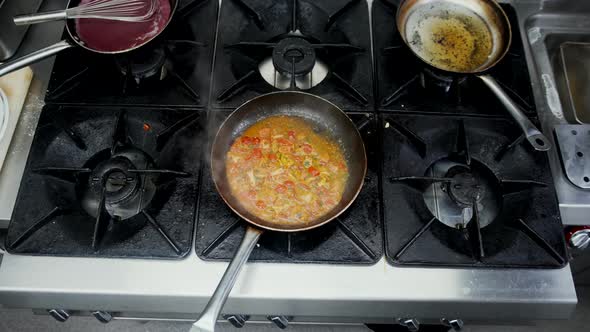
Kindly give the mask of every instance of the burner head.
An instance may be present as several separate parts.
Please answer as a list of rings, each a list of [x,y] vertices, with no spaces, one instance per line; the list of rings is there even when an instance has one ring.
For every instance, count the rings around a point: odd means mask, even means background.
[[[456,97],[458,94],[459,85],[466,81],[467,77],[466,75],[450,73],[431,67],[424,67],[420,76],[420,82],[423,88],[433,92],[442,97]]]
[[[296,76],[302,76],[308,74],[314,67],[316,60],[316,54],[314,49],[308,41],[302,38],[296,37],[287,37],[278,42],[273,51],[272,56],[273,64],[276,70],[283,74],[293,74]]]
[[[156,192],[155,175],[133,172],[138,170],[154,169],[154,163],[146,153],[136,148],[123,148],[109,157],[110,151],[104,151],[89,160],[85,166],[93,170],[84,186],[80,189],[82,197],[81,204],[85,211],[94,217],[98,216],[101,195],[104,189],[104,202],[106,210],[109,214],[122,220],[130,218],[140,213],[150,203]]]
[[[115,57],[115,62],[121,74],[127,77],[131,77],[138,84],[142,83],[144,80],[151,79],[158,81],[162,80],[166,75],[165,65],[167,57],[163,46],[160,45],[156,47],[141,48],[128,54],[121,54]]]
[[[478,212],[480,228],[483,228],[491,224],[499,214],[502,202],[500,183],[491,170],[482,163],[472,159],[469,166],[458,163],[448,158],[444,158],[432,164],[426,172],[426,176],[451,179],[451,182],[438,182],[429,186],[424,193],[424,200],[431,213],[442,223],[450,227],[458,229],[466,228],[467,224],[472,221],[474,214],[474,202]]]

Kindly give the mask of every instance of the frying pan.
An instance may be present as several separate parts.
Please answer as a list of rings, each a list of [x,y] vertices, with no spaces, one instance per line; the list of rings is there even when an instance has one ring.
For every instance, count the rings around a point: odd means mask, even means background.
[[[511,27],[507,16],[498,3],[492,0],[402,0],[397,11],[397,27],[403,40],[416,56],[428,64],[440,70],[455,73],[474,74],[484,82],[503,104],[517,123],[532,146],[538,151],[547,151],[552,147],[550,142],[523,113],[519,107],[506,93],[494,78],[484,73],[501,61],[508,51],[511,43]]]
[[[85,44],[83,40],[78,35],[76,29],[76,20],[66,20],[65,25],[69,37],[57,43],[16,59],[0,65],[0,76],[1,76],[29,65],[56,54],[64,50],[78,46],[83,48],[91,52],[103,54],[115,54],[129,52],[142,46],[154,39],[164,31],[172,19],[176,10],[178,0],[169,0],[171,8],[171,12],[168,20],[161,31],[152,37],[147,39],[141,43],[131,48],[115,51],[103,51],[91,48]],[[78,6],[81,0],[70,0],[68,4],[67,8]]]
[[[264,230],[287,232],[305,231],[324,225],[338,216],[350,206],[362,188],[367,166],[366,155],[363,141],[355,125],[346,114],[333,104],[317,96],[301,92],[281,91],[260,96],[247,102],[234,111],[221,126],[212,145],[211,158],[211,167],[216,188],[222,198],[231,209],[249,224],[243,239],[212,297],[191,330],[192,332],[213,331],[218,316],[243,266]],[[232,144],[248,127],[265,118],[279,115],[294,116],[304,118],[317,131],[334,139],[342,149],[349,171],[349,176],[342,198],[336,207],[323,216],[310,222],[305,223],[271,222],[263,220],[248,212],[231,193],[225,170],[225,157]]]

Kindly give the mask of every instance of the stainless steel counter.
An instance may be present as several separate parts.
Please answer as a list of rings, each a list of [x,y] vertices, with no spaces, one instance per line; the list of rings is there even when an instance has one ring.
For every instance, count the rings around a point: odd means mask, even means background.
[[[346,266],[307,264],[283,264],[251,263],[247,264],[231,294],[223,312],[253,315],[257,318],[272,314],[283,314],[293,316],[295,321],[366,322],[392,322],[399,317],[415,317],[423,321],[438,320],[443,317],[460,318],[467,322],[490,322],[523,321],[535,319],[561,319],[569,317],[575,307],[577,300],[569,266],[555,270],[488,270],[425,268],[400,268],[391,266],[383,259],[374,266]],[[100,310],[116,312],[116,316],[183,319],[195,318],[213,292],[227,264],[201,261],[193,251],[186,259],[179,261],[38,257],[4,254],[0,267],[0,304],[11,307],[46,309],[57,308],[87,311]],[[8,220],[36,122],[48,77],[50,61],[35,66],[35,80],[4,171],[0,179],[0,219]],[[51,25],[51,29],[46,26],[30,38],[27,46],[46,45],[60,36],[58,25]]]

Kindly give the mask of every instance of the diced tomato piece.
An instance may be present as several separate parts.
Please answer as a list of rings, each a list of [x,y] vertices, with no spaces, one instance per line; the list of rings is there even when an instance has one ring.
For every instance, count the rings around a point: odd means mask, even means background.
[[[285,146],[289,146],[293,144],[293,143],[286,139],[282,138],[278,138],[277,141],[280,145]]]
[[[261,200],[257,200],[259,201],[256,201],[256,205],[259,209],[263,209],[266,208],[266,204]]]
[[[282,193],[286,192],[287,188],[285,185],[277,185],[277,188],[276,186],[275,190],[277,193]]]
[[[248,198],[252,199],[256,198],[257,192],[254,190],[249,190],[247,193]]]
[[[291,130],[289,131],[288,132],[288,137],[291,139],[295,139],[295,132]]]
[[[312,146],[308,144],[303,144],[303,149],[304,153],[309,154],[313,151]]]
[[[252,156],[256,158],[262,158],[263,154],[262,155],[262,150],[259,148],[254,148],[252,151]]]
[[[313,176],[318,176],[320,175],[320,171],[316,168],[312,166],[307,169],[309,174]]]
[[[256,145],[260,144],[261,141],[259,137],[253,137],[251,141],[252,143],[252,144]]]
[[[290,189],[294,187],[294,185],[295,185],[293,181],[288,180],[284,182],[284,185],[288,188]]]
[[[268,159],[271,160],[277,160],[277,158],[276,154],[272,153],[269,153],[267,156]]]

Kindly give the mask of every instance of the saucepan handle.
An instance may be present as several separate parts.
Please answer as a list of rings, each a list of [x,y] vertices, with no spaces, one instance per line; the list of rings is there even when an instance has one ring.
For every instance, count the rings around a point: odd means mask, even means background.
[[[60,10],[58,11],[54,11],[39,13],[24,15],[18,15],[13,18],[15,25],[24,25],[41,23],[54,21],[63,20],[67,19],[67,10]]]
[[[197,320],[193,325],[190,332],[213,332],[215,328],[215,324],[223,306],[227,299],[243,266],[247,261],[259,238],[263,231],[254,227],[248,226],[247,230],[237,251],[224,274],[213,295]]]
[[[525,135],[526,138],[533,147],[534,148],[539,151],[547,151],[551,149],[551,143],[524,114],[517,104],[510,98],[494,78],[488,75],[480,75],[479,77],[492,91],[506,108],[517,123]]]
[[[64,40],[55,44],[39,50],[11,61],[4,63],[0,66],[0,76],[4,75],[49,57],[69,48],[73,47],[75,46],[68,41]]]

